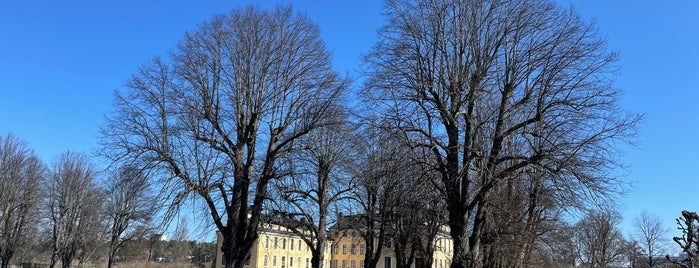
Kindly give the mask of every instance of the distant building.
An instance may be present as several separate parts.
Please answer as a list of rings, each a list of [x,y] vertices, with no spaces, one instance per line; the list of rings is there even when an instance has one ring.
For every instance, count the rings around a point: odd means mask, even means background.
[[[311,251],[300,235],[293,232],[280,224],[262,223],[259,230],[259,238],[254,243],[251,249],[250,257],[245,263],[244,267],[255,268],[310,268],[312,255]],[[366,252],[366,246],[363,238],[360,234],[361,225],[351,222],[361,218],[357,215],[342,217],[338,224],[331,226],[328,232],[329,238],[325,247],[323,268],[364,268],[364,260]],[[435,248],[432,267],[429,268],[447,268],[451,266],[453,242],[448,233],[448,228],[443,226],[437,236],[432,242]],[[396,268],[396,259],[393,246],[389,240],[384,246],[377,268]],[[225,262],[221,249],[222,241],[222,236],[217,232],[217,255],[214,267],[221,267]],[[417,260],[413,262],[412,268],[428,268],[422,266],[423,261]]]
[[[329,233],[330,238],[334,240],[331,252],[331,263],[330,268],[364,268],[364,261],[366,253],[366,245],[364,240],[360,233],[366,225],[363,223],[360,215],[352,215],[350,216],[343,216],[338,223],[330,227]],[[432,268],[447,268],[451,266],[453,242],[448,233],[448,228],[443,226],[440,231],[432,242],[435,247],[435,251],[432,257],[433,261]],[[377,264],[377,268],[396,268],[396,259],[395,248],[392,241],[386,241],[382,250],[382,255]],[[413,261],[412,268],[422,268],[422,261],[418,259]]]
[[[254,243],[251,249],[250,257],[245,263],[244,267],[267,268],[310,268],[312,255],[311,251],[300,235],[295,233],[281,225],[265,223],[261,224],[259,238]],[[221,266],[226,262],[221,251],[222,239],[221,234],[217,232],[217,264]],[[332,241],[328,241],[325,248],[325,261],[321,267],[328,268],[330,265],[330,249],[332,245]]]
[[[167,241],[167,236],[164,234],[158,234],[156,235],[155,236],[155,240],[158,241]]]

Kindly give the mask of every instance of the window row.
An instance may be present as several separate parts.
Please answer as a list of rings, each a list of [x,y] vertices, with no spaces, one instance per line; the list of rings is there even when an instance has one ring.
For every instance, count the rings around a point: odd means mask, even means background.
[[[268,255],[264,255],[263,258],[263,267],[267,267],[269,266],[273,267],[277,267],[277,256],[272,256],[271,259],[271,266],[270,263],[270,259]],[[289,257],[289,261],[288,265],[289,268],[293,267],[302,268],[302,257]],[[286,260],[285,256],[281,256],[280,259],[280,266],[281,268],[285,268],[287,263],[286,264]],[[305,268],[310,268],[311,266],[311,262],[310,258],[305,258]],[[294,262],[295,260],[296,258],[296,262]]]
[[[357,244],[351,244],[349,248],[349,254],[357,254]],[[366,251],[366,249],[365,244],[360,244],[359,247],[359,254],[361,255],[365,255]],[[331,249],[331,253],[334,254],[339,254],[339,245],[332,245]],[[342,254],[348,254],[348,245],[346,244],[342,244]]]
[[[302,239],[295,239],[291,238],[290,240],[289,238],[289,249],[291,250],[295,250],[295,245],[297,245],[296,249],[297,251],[301,251],[302,249],[302,245],[306,245],[306,251],[310,251],[310,247],[305,243],[304,243]],[[272,243],[274,244],[272,245],[273,249],[277,249],[280,247],[279,243],[281,239],[281,248],[282,250],[286,250],[287,244],[287,239],[285,238],[279,239],[278,237],[274,237]],[[269,236],[265,236],[264,248],[269,249],[270,240],[272,240]]]
[[[341,262],[342,266],[338,266],[338,260],[332,260],[331,263],[330,268],[357,268],[357,262],[359,266],[359,268],[364,268],[364,262],[360,260],[361,261],[353,260],[342,260]],[[349,267],[348,265],[349,262]]]

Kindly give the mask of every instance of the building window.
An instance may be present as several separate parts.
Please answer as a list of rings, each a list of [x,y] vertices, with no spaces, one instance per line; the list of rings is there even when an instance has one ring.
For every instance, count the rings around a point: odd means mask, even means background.
[[[338,245],[332,245],[331,248],[331,254],[338,254]]]
[[[347,260],[342,260],[342,267],[340,268],[348,268],[347,265]]]
[[[276,258],[277,260],[276,256],[273,256],[272,261],[272,266],[276,266]]]
[[[351,244],[351,254],[356,254],[356,244]]]
[[[389,268],[393,267],[391,265],[391,257],[387,256],[384,259],[384,268]]]
[[[274,237],[274,246],[273,244],[274,249],[277,249],[278,247],[278,238],[276,237]]]
[[[289,265],[290,263],[289,267],[293,267],[294,260],[293,257],[289,257],[291,258],[288,260],[290,260]]]
[[[268,264],[268,255],[264,255],[263,258],[263,266],[265,266],[265,268]]]
[[[298,250],[301,251],[302,249],[302,242],[300,239],[298,242]]]
[[[267,236],[265,236],[265,241],[264,248],[267,249],[269,248],[269,237]]]
[[[352,231],[351,234],[352,237],[356,237],[356,232],[354,231]]]
[[[360,253],[361,255],[365,255],[366,251],[366,247],[365,244],[361,244],[360,247]]]
[[[306,258],[306,268],[309,268],[309,258]]]
[[[290,250],[294,250],[294,239],[290,239]]]
[[[342,252],[344,252],[341,254],[347,254],[347,245],[345,244],[343,244],[343,248]]]
[[[298,257],[297,260],[297,267],[301,268],[299,267],[301,267],[301,257]]]
[[[332,260],[332,263],[331,268],[338,268],[338,260]]]
[[[284,268],[285,266],[285,256],[282,256],[281,259],[281,267]]]
[[[364,267],[364,263],[365,262],[361,261],[359,267],[360,268],[364,268],[365,266]]]
[[[351,267],[349,268],[356,268],[356,261],[355,260],[351,260]]]
[[[282,241],[282,249],[286,249],[286,238],[283,238]]]

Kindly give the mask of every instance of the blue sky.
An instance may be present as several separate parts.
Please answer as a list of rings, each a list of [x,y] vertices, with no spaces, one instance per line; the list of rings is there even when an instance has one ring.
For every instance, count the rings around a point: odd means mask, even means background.
[[[100,1],[0,1],[0,136],[10,132],[26,141],[47,162],[64,150],[93,152],[97,147],[98,129],[105,113],[110,112],[113,90],[123,88],[125,82],[140,66],[154,56],[165,56],[183,35],[213,14],[226,12],[255,1],[172,1],[150,0]],[[657,215],[674,231],[675,219],[683,209],[699,211],[695,191],[699,190],[699,139],[699,105],[695,105],[699,98],[699,1],[647,1],[559,0],[559,4],[565,7],[573,5],[584,19],[596,21],[609,42],[609,47],[620,52],[620,74],[616,79],[616,85],[625,91],[621,106],[630,111],[645,113],[647,120],[640,126],[637,146],[626,149],[621,159],[628,167],[626,178],[634,182],[634,188],[629,194],[619,198],[623,205],[624,229],[629,230],[633,218],[645,209]],[[333,55],[336,68],[357,78],[360,54],[368,51],[376,37],[375,30],[382,22],[379,1],[270,1],[259,2],[264,8],[279,3],[291,3],[297,11],[305,13],[320,26],[322,36]]]

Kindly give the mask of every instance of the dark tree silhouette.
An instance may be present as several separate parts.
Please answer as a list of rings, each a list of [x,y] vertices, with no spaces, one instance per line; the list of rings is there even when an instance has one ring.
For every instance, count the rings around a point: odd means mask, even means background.
[[[697,228],[699,225],[699,215],[695,212],[683,210],[682,212],[682,217],[676,219],[678,227],[676,228],[682,232],[682,237],[673,237],[673,241],[681,247],[683,253],[687,255],[686,259],[681,260],[672,258],[667,254],[666,259],[667,259],[675,264],[685,268],[695,268],[698,261],[697,259],[699,252],[699,231]]]
[[[368,77],[364,92],[371,101],[369,108],[393,122],[391,126],[402,132],[410,147],[431,152],[429,160],[439,175],[448,211],[448,222],[454,243],[453,267],[482,267],[482,240],[492,208],[490,204],[496,197],[493,192],[508,181],[514,180],[527,169],[536,168],[548,186],[571,203],[602,197],[606,194],[618,192],[623,183],[608,172],[616,166],[617,145],[632,134],[639,116],[626,114],[617,107],[618,92],[609,79],[614,72],[615,53],[609,52],[594,26],[583,21],[571,10],[560,10],[552,2],[521,0],[513,1],[491,0],[457,1],[389,0],[385,4],[386,25],[379,30],[379,40],[365,59]]]
[[[208,215],[224,239],[222,247],[226,267],[242,267],[258,234],[258,225],[270,182],[280,177],[278,159],[298,149],[298,140],[313,130],[324,125],[332,115],[327,108],[334,104],[348,82],[332,70],[330,55],[320,38],[318,27],[305,16],[294,14],[291,8],[279,7],[272,11],[249,8],[214,17],[194,31],[187,34],[167,60],[157,59],[141,68],[128,82],[128,90],[116,92],[116,111],[108,119],[104,127],[105,153],[118,161],[160,172],[161,184],[172,198],[171,212],[175,210],[187,196],[195,195],[203,202]]]
[[[1,268],[9,268],[10,261],[17,251],[27,246],[30,228],[38,218],[38,208],[41,190],[41,182],[46,175],[46,168],[25,142],[11,135],[0,136],[0,252]]]

